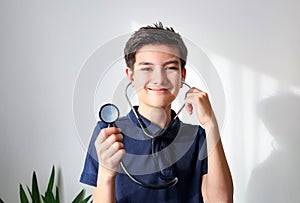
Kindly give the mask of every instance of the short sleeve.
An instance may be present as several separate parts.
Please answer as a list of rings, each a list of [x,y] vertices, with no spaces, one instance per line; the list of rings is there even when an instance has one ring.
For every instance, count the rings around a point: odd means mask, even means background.
[[[199,125],[199,129],[198,133],[200,137],[199,143],[199,147],[200,151],[198,159],[201,161],[201,174],[204,175],[208,173],[208,158],[207,149],[206,134],[204,129],[200,126]]]
[[[96,186],[97,184],[97,180],[99,163],[98,162],[96,150],[94,144],[96,139],[100,132],[103,127],[106,127],[100,122],[99,121],[94,129],[93,134],[90,141],[87,154],[86,155],[84,166],[80,179],[80,182],[92,186]]]

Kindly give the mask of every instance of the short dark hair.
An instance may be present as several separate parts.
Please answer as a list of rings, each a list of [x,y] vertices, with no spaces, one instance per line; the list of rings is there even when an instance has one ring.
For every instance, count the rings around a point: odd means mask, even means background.
[[[137,51],[141,48],[146,45],[170,45],[174,46],[178,49],[180,57],[181,65],[181,69],[185,69],[184,68],[186,64],[187,54],[187,49],[179,33],[176,33],[172,27],[164,27],[160,21],[152,26],[148,25],[149,26],[142,27],[131,36],[127,42],[124,49],[124,56],[127,67],[132,68],[135,62],[135,56]]]

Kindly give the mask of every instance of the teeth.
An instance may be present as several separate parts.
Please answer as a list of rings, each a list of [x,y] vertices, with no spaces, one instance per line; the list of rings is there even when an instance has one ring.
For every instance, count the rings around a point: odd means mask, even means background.
[[[161,91],[162,90],[166,90],[166,88],[158,88],[160,89],[152,88],[148,88],[151,90]]]
[[[156,90],[165,90],[169,88],[163,88],[165,87],[161,88],[153,88],[149,87],[149,89]]]
[[[163,88],[156,89],[154,88],[149,88],[150,92],[151,91],[164,92],[168,90],[169,89]]]

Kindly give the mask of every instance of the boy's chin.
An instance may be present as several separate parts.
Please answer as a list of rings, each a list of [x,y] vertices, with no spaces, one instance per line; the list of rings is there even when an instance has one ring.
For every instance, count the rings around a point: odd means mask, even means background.
[[[144,100],[144,102],[140,102],[141,105],[145,104],[147,106],[151,108],[161,108],[163,109],[170,108],[173,101],[173,98],[169,98],[157,97],[156,98],[152,97],[148,97],[149,100]]]
[[[170,108],[171,107],[171,103],[169,102],[162,102],[156,101],[158,102],[153,102],[149,105],[154,108],[159,108],[163,109]]]

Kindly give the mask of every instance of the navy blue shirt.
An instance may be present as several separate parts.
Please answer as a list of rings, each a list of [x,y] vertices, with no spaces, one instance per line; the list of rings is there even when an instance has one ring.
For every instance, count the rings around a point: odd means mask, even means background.
[[[128,115],[120,118],[115,124],[115,126],[121,128],[123,136],[123,142],[126,153],[123,158],[123,162],[126,166],[129,172],[143,182],[153,184],[162,184],[167,182],[177,176],[178,180],[176,185],[166,189],[151,189],[145,188],[135,183],[121,170],[116,179],[116,198],[118,203],[136,202],[141,203],[165,202],[178,203],[184,202],[199,203],[203,202],[201,190],[202,176],[207,173],[207,159],[206,138],[204,129],[199,126],[184,124],[177,117],[164,133],[155,137],[155,153],[158,163],[158,167],[154,164],[152,150],[152,140],[144,134],[133,112],[131,110]],[[102,128],[108,127],[107,125],[99,121],[96,126],[93,133],[88,150],[83,171],[81,175],[80,182],[96,187],[97,182],[98,164],[96,150],[94,146],[95,141]],[[145,128],[153,135],[161,129],[140,115],[139,116]],[[176,115],[172,110],[172,118]]]

